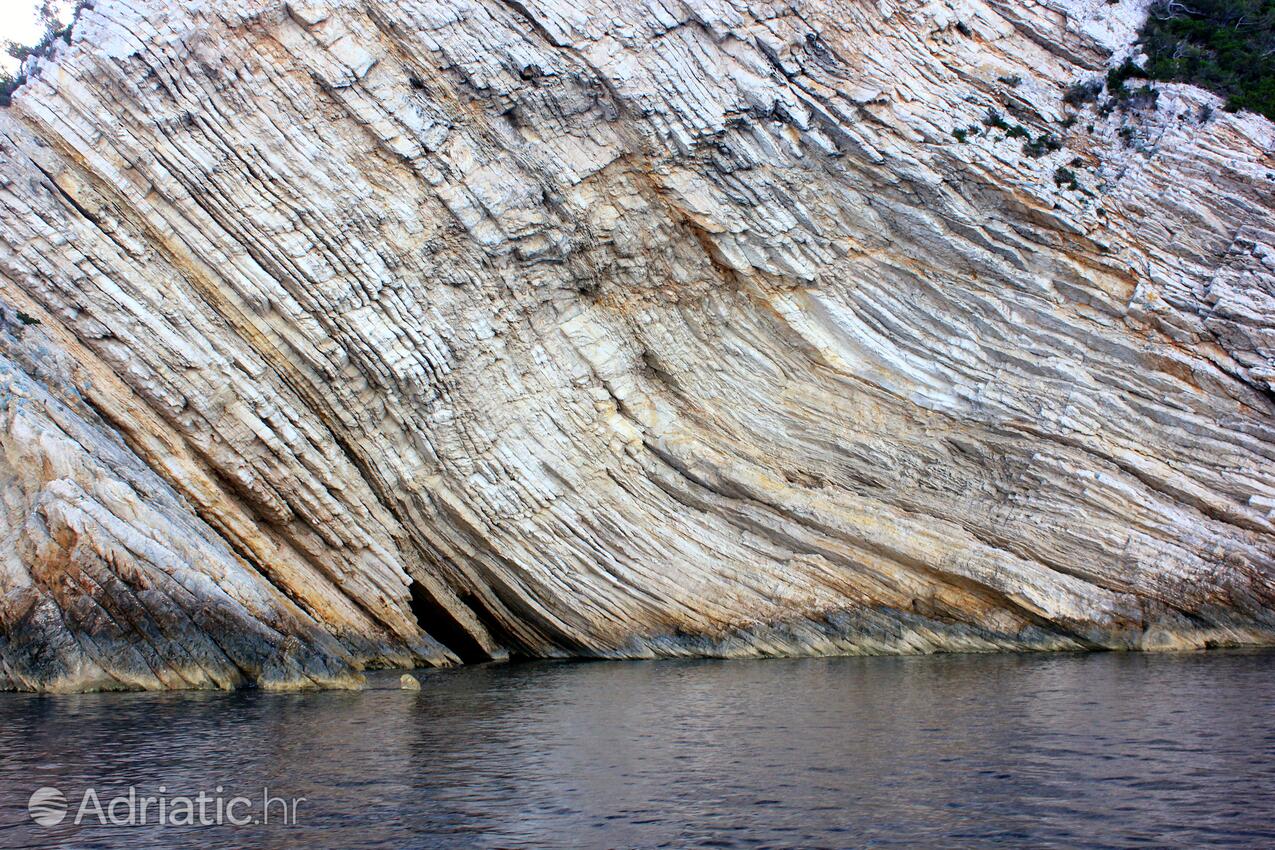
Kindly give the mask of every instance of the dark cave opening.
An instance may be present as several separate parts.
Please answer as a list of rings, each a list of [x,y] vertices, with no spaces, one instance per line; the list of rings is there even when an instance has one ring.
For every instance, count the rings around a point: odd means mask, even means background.
[[[410,586],[410,602],[411,610],[420,628],[455,654],[466,664],[487,662],[492,658],[447,608],[438,602],[420,582],[413,580]]]

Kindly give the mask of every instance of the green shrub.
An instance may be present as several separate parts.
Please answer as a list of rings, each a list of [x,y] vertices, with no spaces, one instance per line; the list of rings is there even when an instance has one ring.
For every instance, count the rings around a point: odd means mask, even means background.
[[[1064,102],[1070,105],[1077,106],[1097,100],[1103,89],[1103,82],[1099,79],[1092,79],[1073,83],[1066,91],[1063,98]]]
[[[1120,107],[1125,110],[1131,106],[1145,106],[1154,107],[1159,97],[1159,90],[1151,85],[1145,85],[1132,91],[1127,88],[1121,89]]]
[[[0,70],[0,107],[8,107],[11,102],[11,97],[13,93],[23,81],[23,79],[20,74],[16,76]]]
[[[1212,91],[1223,97],[1229,111],[1248,109],[1275,120],[1275,0],[1158,0],[1152,6],[1138,43],[1149,58],[1145,70],[1152,79],[1190,83]]]
[[[990,128],[1000,129],[1007,132],[1011,129],[1011,125],[1007,122],[998,110],[990,108],[983,120],[983,124]]]
[[[1041,135],[1035,140],[1028,139],[1024,144],[1023,149],[1026,154],[1034,158],[1039,158],[1051,152],[1061,149],[1063,143],[1051,134],[1046,133]]]
[[[1126,58],[1122,64],[1110,70],[1107,75],[1106,82],[1108,93],[1118,97],[1124,94],[1126,81],[1135,78],[1147,78],[1148,74],[1146,70],[1138,66],[1130,59]]]
[[[91,0],[80,0],[73,9],[70,23],[62,25],[52,4],[45,1],[39,8],[39,17],[45,28],[44,36],[36,45],[23,45],[13,41],[6,42],[4,46],[5,52],[20,63],[17,75],[0,72],[0,107],[10,106],[13,92],[27,80],[21,66],[28,58],[35,57],[43,58],[52,55],[58,39],[70,44],[72,30],[82,12],[93,7]]]

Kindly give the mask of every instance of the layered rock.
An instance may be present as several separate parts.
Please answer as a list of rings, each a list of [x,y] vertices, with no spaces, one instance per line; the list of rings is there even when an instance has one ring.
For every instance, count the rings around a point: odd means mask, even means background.
[[[0,686],[32,689],[347,684],[367,665],[443,664],[517,656],[757,655],[1012,649],[1153,648],[1270,643],[1275,634],[1275,128],[1259,116],[1202,111],[1218,99],[1188,86],[1161,85],[1158,100],[1067,106],[1064,92],[1130,51],[1143,3],[1066,0],[737,2],[499,0],[338,2],[99,0],[0,115],[0,475],[6,547],[0,582]]]

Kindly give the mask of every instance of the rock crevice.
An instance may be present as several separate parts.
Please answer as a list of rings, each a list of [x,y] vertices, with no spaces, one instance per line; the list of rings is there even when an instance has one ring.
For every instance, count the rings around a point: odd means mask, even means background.
[[[814,0],[778,6],[735,0],[620,2],[365,0],[98,0],[0,112],[0,481],[6,546],[0,570],[0,688],[39,689],[351,686],[362,669],[523,657],[723,656],[1092,648],[1159,649],[1272,643],[1275,618],[1275,127],[1255,114],[1206,113],[1215,96],[1172,83],[1148,101],[1068,103],[1067,90],[1129,55],[1146,3]]]

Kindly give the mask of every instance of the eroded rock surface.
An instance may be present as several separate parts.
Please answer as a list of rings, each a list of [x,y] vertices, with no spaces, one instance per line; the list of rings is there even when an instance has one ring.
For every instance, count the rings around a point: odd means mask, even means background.
[[[1145,4],[1134,0],[902,0],[765,3],[721,0],[349,0],[342,2],[99,0],[0,115],[0,483],[6,544],[0,572],[0,687],[37,688],[348,685],[366,665],[444,664],[516,656],[754,655],[1009,649],[1168,648],[1272,642],[1275,627],[1275,128],[1257,115],[1205,114],[1218,99],[1194,88],[1165,84],[1154,102],[1064,104],[1065,91],[1129,52]]]

